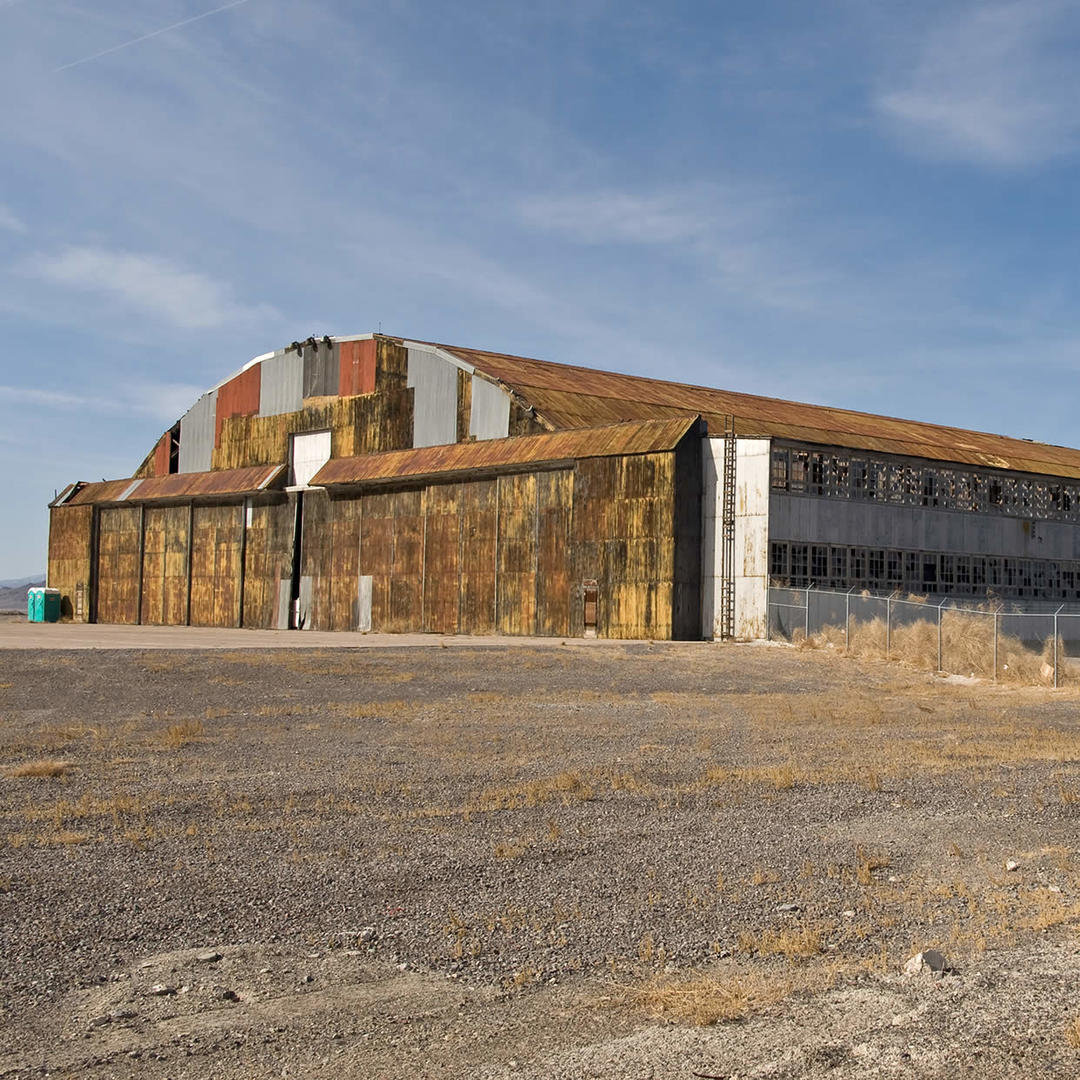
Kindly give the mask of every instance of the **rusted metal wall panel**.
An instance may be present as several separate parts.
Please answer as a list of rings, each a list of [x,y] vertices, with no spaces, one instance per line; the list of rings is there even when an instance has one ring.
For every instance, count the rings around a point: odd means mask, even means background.
[[[571,629],[575,635],[583,631],[581,582],[595,579],[598,584],[597,634],[611,638],[671,638],[674,583],[675,453],[670,451],[646,455],[578,461],[574,476],[573,540],[574,589],[571,611]]]
[[[357,630],[360,623],[359,598],[359,565],[362,516],[362,499],[339,499],[331,504],[331,530],[332,534],[330,563],[320,568],[322,573],[329,571],[329,610],[326,624],[322,628],[338,631]]]
[[[232,379],[220,386],[217,391],[215,438],[214,444],[216,448],[220,443],[221,428],[225,419],[234,416],[253,416],[259,413],[260,406],[261,374],[259,366],[255,365],[241,372]]]
[[[342,396],[374,393],[375,389],[375,380],[377,345],[375,339],[345,342],[339,343],[339,380],[338,393]]]
[[[187,506],[147,507],[144,513],[142,588],[140,621],[145,624],[162,625],[182,625],[186,619],[188,527],[189,511]]]
[[[377,632],[383,630],[389,621],[390,605],[390,569],[393,561],[394,539],[393,493],[379,493],[362,497],[360,575],[372,577],[371,596],[371,629]]]
[[[243,608],[243,622],[245,627],[270,629],[288,629],[288,594],[291,584],[296,496],[292,494],[272,503],[255,503],[249,508],[246,539]],[[286,595],[286,604],[282,610],[281,597],[283,589]]]
[[[223,421],[220,444],[213,452],[213,467],[220,470],[277,463],[288,460],[290,434],[330,429],[334,457],[364,455],[410,447],[412,439],[412,390],[401,388],[347,398],[312,399],[299,411],[267,417],[234,417]]]
[[[419,349],[409,349],[407,386],[413,388],[413,447],[423,447],[454,443],[457,432],[457,376],[458,368],[432,352]]]
[[[498,477],[497,630],[502,634],[525,635],[536,633],[537,514],[537,477],[535,473]]]
[[[92,580],[92,546],[93,506],[56,506],[50,512],[48,567],[48,585],[61,591],[61,618],[84,622],[88,621]],[[76,608],[80,587],[83,599],[81,612]]]
[[[269,417],[299,411],[303,406],[304,371],[302,358],[294,351],[280,351],[257,365],[260,375],[259,417]]]
[[[217,391],[213,390],[201,397],[180,420],[180,439],[178,472],[183,473],[210,471],[216,438],[216,413]]]
[[[132,507],[109,507],[99,510],[97,585],[96,609],[98,622],[105,623],[135,624],[138,620],[138,600],[140,565],[140,509]]]
[[[337,394],[340,378],[340,362],[338,345],[332,343],[328,345],[320,342],[313,346],[307,345],[302,347],[301,352],[303,363],[303,398],[332,396]]]
[[[433,486],[426,489],[424,503],[425,516],[424,549],[424,631],[452,634],[458,633],[460,617],[461,573],[461,486],[454,484]]]
[[[570,608],[572,585],[572,517],[574,473],[570,470],[562,470],[537,474],[537,537],[536,634],[563,637],[570,633]]]
[[[461,485],[461,557],[460,632],[464,634],[491,634],[495,629],[497,506],[497,480],[472,481]]]
[[[493,439],[504,438],[509,435],[510,399],[509,394],[502,388],[482,378],[474,377],[473,381],[469,433],[479,439]]]
[[[242,503],[217,506],[195,506],[193,513],[194,523],[191,560],[191,624],[199,626],[232,627],[239,626],[240,606],[241,556],[244,510]]]
[[[303,493],[303,533],[301,549],[301,604],[300,617],[303,629],[333,629],[330,603],[333,560],[332,504],[326,492],[319,490],[308,490]]]
[[[378,632],[406,632],[423,630],[424,525],[422,489],[367,496],[363,498],[360,573],[372,577],[372,629]]]
[[[469,430],[471,411],[472,383],[472,375],[463,369],[457,369],[457,395],[456,442],[468,441],[470,437]]]

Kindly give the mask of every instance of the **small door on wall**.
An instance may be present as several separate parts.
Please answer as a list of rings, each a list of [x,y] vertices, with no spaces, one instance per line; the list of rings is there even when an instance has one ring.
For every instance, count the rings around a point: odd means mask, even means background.
[[[598,582],[594,580],[588,580],[583,583],[583,592],[582,590],[584,609],[584,637],[595,637],[597,632],[598,598]]]
[[[319,470],[331,457],[331,432],[327,430],[293,435],[291,445],[292,485],[302,487],[309,486],[312,479]]]

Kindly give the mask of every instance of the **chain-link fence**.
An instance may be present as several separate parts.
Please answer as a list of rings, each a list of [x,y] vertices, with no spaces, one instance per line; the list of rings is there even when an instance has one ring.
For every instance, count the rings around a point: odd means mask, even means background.
[[[980,606],[961,605],[953,601],[858,592],[770,586],[768,592],[767,637],[805,646],[831,648],[866,657],[900,659],[938,671],[1009,681],[1060,686],[1071,677],[1080,680],[1080,668],[1073,669],[1066,656],[1080,656],[1080,611],[1061,605],[1035,611],[989,602]]]

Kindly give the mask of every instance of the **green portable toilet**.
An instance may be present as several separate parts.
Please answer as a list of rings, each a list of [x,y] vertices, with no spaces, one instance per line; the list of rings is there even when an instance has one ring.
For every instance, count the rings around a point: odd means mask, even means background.
[[[28,589],[27,596],[27,616],[29,622],[39,622],[43,621],[44,606],[43,589],[38,587]]]
[[[45,588],[41,590],[42,596],[42,608],[40,621],[53,623],[59,621],[61,612],[61,591],[54,588]]]

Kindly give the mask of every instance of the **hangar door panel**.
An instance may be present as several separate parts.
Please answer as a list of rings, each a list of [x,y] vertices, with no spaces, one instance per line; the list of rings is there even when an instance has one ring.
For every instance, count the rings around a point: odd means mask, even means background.
[[[197,626],[234,627],[239,625],[241,561],[244,520],[244,509],[242,505],[195,507],[191,563],[191,624]]]
[[[144,529],[141,623],[156,625],[182,625],[186,619],[187,581],[187,560],[189,509],[185,506],[149,507],[145,510]]]
[[[308,486],[311,480],[321,467],[329,460],[331,453],[331,432],[328,430],[303,434],[297,434],[292,437],[291,449],[292,461],[292,483],[297,486]]]
[[[98,575],[97,598],[97,621],[104,623],[135,624],[138,620],[139,560],[140,540],[140,510],[135,507],[102,508],[99,519]]]

